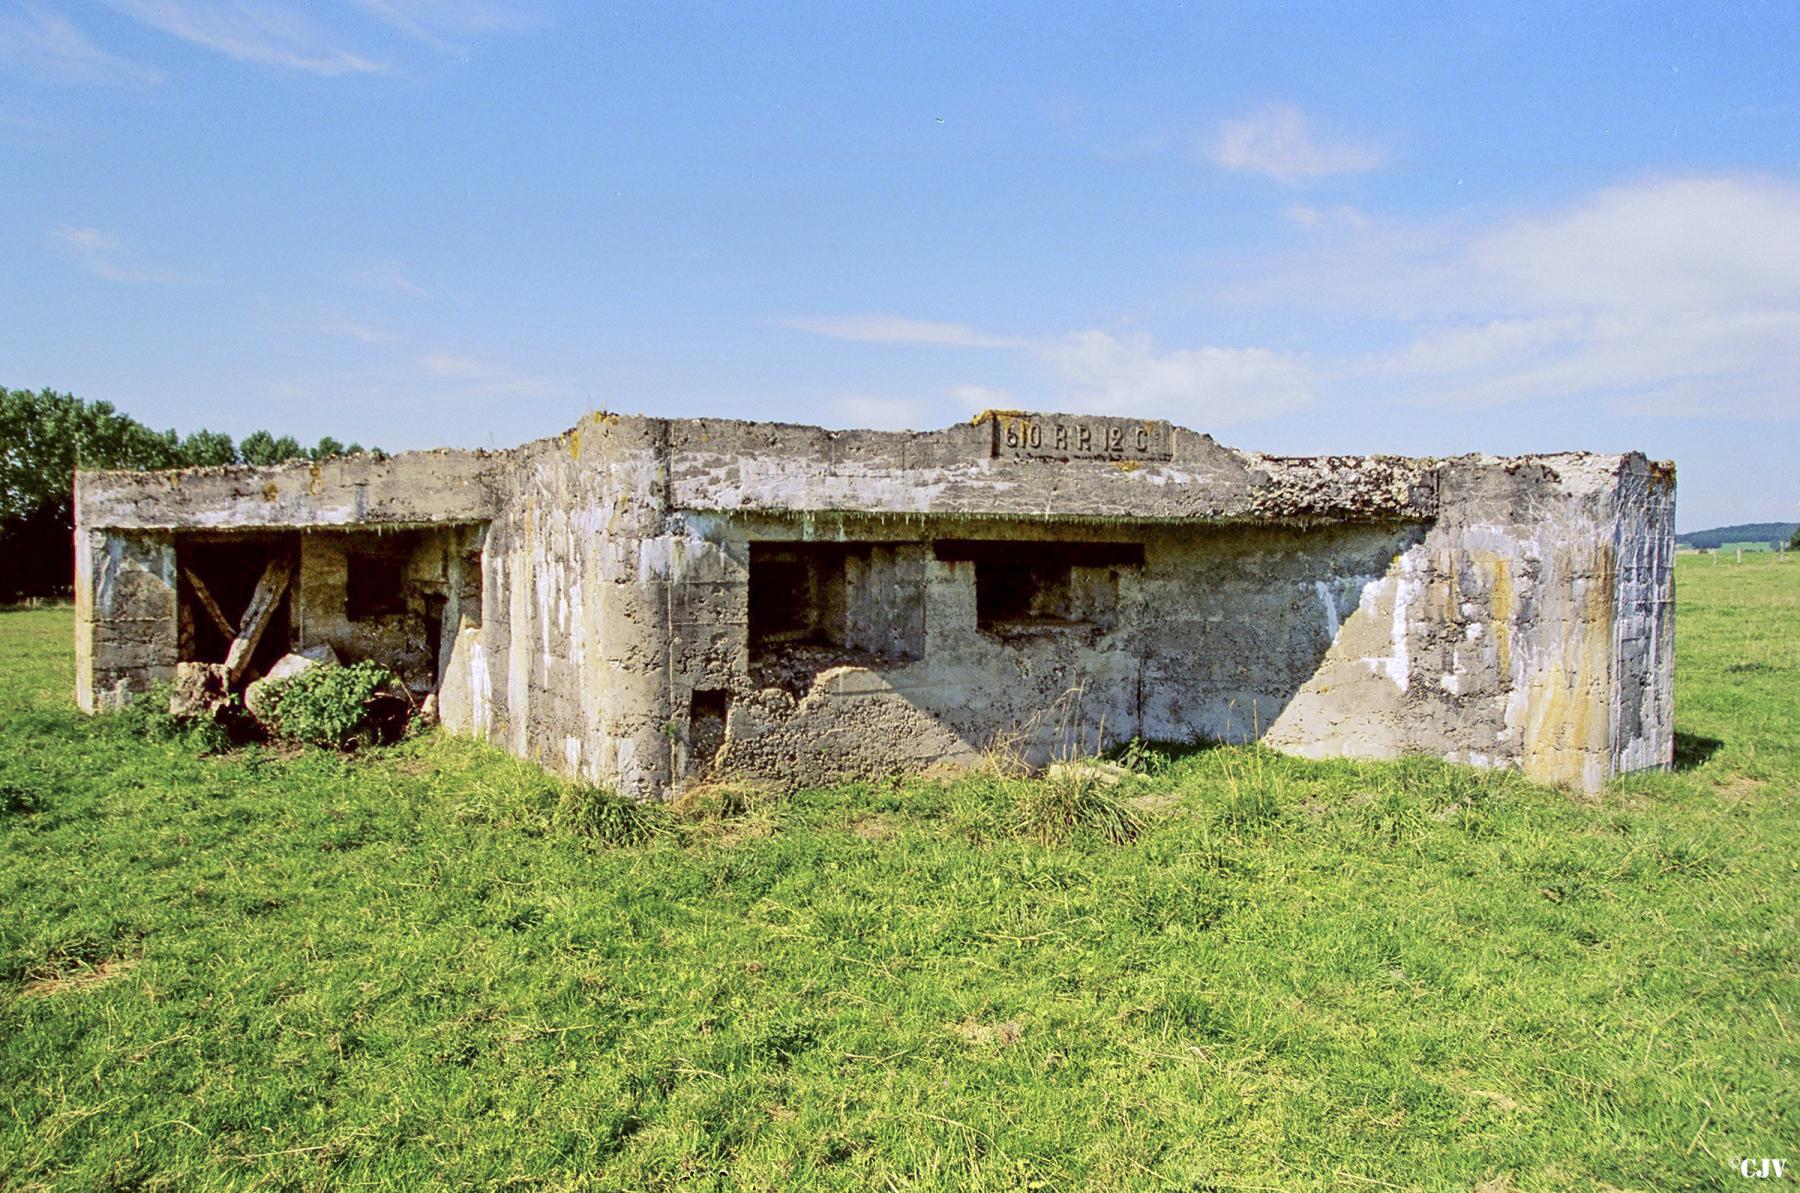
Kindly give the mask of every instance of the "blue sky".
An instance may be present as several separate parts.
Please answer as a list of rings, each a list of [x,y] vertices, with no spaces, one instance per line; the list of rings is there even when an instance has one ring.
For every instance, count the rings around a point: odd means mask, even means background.
[[[563,429],[589,409],[794,420],[840,426],[939,427],[993,405],[1166,417],[1237,446],[1285,453],[1642,450],[1680,464],[1682,527],[1800,516],[1800,9],[1789,3],[1583,6],[809,5],[609,6],[505,0],[118,0],[0,3],[0,383],[107,399],[156,426],[339,436],[388,447],[505,446]]]

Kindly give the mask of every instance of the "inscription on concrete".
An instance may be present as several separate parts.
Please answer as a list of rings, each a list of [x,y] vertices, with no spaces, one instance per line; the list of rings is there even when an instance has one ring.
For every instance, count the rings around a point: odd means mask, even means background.
[[[993,430],[993,454],[995,458],[1085,459],[1116,461],[1167,461],[1173,459],[1171,427],[1167,422],[1091,416],[996,412],[989,415]]]

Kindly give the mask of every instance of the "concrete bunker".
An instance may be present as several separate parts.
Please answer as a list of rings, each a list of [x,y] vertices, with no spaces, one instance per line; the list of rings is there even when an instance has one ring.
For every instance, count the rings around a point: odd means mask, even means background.
[[[1073,741],[1094,750],[1132,739],[1260,741],[1305,756],[1387,757],[1418,751],[1591,789],[1615,773],[1668,763],[1671,749],[1673,469],[1635,455],[1283,458],[1235,450],[1167,422],[1002,411],[929,434],[840,431],[777,424],[592,415],[567,434],[504,452],[443,452],[162,474],[85,473],[78,476],[77,693],[84,709],[111,707],[187,660],[217,660],[278,560],[292,571],[249,670],[278,649],[326,644],[344,660],[379,659],[438,702],[444,724],[564,772],[651,797],[726,775],[791,784],[967,765],[1002,738],[1039,763]]]

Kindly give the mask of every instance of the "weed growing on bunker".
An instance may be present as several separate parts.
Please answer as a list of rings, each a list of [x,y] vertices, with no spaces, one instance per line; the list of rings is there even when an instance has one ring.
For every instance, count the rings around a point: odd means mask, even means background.
[[[113,723],[128,734],[155,742],[178,742],[199,754],[218,754],[230,749],[232,740],[228,729],[212,715],[184,715],[171,712],[171,701],[175,694],[175,685],[161,680],[130,699],[112,717]]]

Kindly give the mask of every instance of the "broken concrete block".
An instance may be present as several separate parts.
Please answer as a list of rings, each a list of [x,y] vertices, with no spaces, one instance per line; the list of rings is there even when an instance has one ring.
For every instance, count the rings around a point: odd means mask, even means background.
[[[1052,763],[1045,772],[1044,778],[1053,783],[1096,783],[1106,786],[1115,786],[1136,777],[1135,773],[1119,764],[1099,759],[1084,759],[1074,761]]]
[[[283,656],[269,668],[263,679],[269,681],[288,679],[320,665],[339,666],[339,657],[329,644],[317,644]]]
[[[339,661],[335,651],[327,644],[318,644],[283,656],[272,665],[264,676],[246,686],[244,697],[245,706],[260,719],[266,720],[269,714],[270,695],[275,685],[319,666],[338,666]]]
[[[176,689],[170,700],[169,711],[172,715],[182,717],[207,717],[213,715],[229,701],[228,670],[223,664],[196,662],[181,662],[176,667]]]

